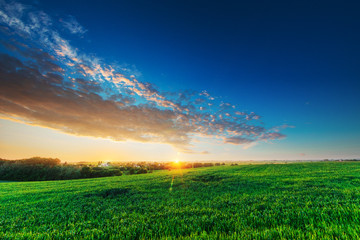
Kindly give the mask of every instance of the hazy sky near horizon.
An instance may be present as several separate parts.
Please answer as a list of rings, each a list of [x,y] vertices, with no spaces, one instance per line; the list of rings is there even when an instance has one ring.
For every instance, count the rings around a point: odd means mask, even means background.
[[[271,1],[240,2],[236,1],[0,1],[0,158],[16,159],[34,156],[55,157],[68,161],[202,160],[235,160],[360,158],[360,44],[360,18],[358,12],[360,4],[353,1],[336,2],[326,1]]]

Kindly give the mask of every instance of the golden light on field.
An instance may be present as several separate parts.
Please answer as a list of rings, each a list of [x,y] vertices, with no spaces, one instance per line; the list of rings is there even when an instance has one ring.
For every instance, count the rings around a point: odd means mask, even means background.
[[[182,162],[178,159],[174,159],[172,162],[172,168],[177,169],[182,167]]]

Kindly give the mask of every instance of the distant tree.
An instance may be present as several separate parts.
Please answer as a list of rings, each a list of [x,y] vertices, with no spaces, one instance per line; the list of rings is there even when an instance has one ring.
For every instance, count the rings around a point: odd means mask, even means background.
[[[92,176],[92,169],[90,167],[86,166],[84,166],[83,168],[82,166],[80,173],[82,177],[87,178],[88,178]]]
[[[136,172],[136,174],[142,174],[147,173],[147,170],[144,168],[139,168]]]
[[[130,175],[135,174],[135,169],[134,168],[130,168],[129,173]]]
[[[204,163],[203,166],[206,167],[211,167],[215,165],[212,163]]]
[[[201,163],[193,163],[193,168],[203,167],[203,164]]]
[[[113,176],[120,176],[124,173],[119,169],[117,168],[112,170],[111,169],[112,175]]]
[[[187,169],[188,168],[192,168],[192,164],[190,163],[186,163],[188,164],[184,164],[183,167],[183,168]]]
[[[43,165],[52,166],[59,165],[61,161],[57,158],[49,158],[35,157],[31,157],[33,158],[19,160],[15,160],[15,162],[22,164],[29,165],[36,165],[40,164]]]

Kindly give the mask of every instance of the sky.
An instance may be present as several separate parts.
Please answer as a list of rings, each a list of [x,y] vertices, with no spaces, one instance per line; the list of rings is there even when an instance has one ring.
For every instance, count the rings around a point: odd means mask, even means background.
[[[339,159],[360,158],[360,44],[360,18],[358,11],[360,4],[356,1],[133,1],[8,1],[0,0],[0,158],[17,159],[35,156],[56,157],[64,161],[186,161]]]

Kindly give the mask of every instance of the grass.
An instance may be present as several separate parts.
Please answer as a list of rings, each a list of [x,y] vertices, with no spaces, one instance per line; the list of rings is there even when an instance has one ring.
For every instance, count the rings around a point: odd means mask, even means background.
[[[39,182],[5,182],[0,184],[0,239],[360,239],[360,162],[319,162],[314,163],[276,164],[227,166],[167,171],[160,171],[150,174],[91,179]]]

